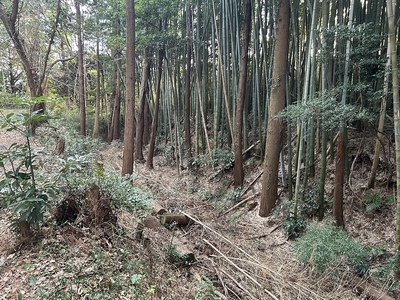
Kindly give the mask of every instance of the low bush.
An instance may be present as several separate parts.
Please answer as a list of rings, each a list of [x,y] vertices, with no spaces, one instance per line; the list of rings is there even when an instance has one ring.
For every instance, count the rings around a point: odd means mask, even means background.
[[[365,274],[369,267],[368,259],[369,251],[365,248],[357,241],[349,236],[347,234],[344,230],[330,225],[322,224],[320,225],[310,224],[307,228],[303,236],[299,237],[294,243],[294,250],[300,262],[304,263],[308,263],[318,272],[322,272],[329,268],[351,267],[359,274]]]
[[[362,197],[362,201],[366,206],[366,210],[367,212],[376,211],[380,209],[386,205],[395,203],[394,202],[393,194],[387,197],[384,197],[374,193],[368,193],[363,196]]]

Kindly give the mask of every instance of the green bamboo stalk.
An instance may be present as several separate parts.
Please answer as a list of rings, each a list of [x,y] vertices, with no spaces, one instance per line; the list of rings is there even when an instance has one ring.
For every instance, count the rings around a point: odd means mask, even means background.
[[[215,6],[215,0],[212,0],[213,9],[214,23],[215,28],[216,38],[218,42],[218,57],[221,76],[222,88],[225,102],[225,106],[227,108],[225,109],[229,127],[230,135],[231,140],[233,140],[233,128],[231,115],[229,107],[228,93],[227,89],[225,76],[224,65],[222,59],[222,55],[221,48],[223,48],[223,43],[224,39],[222,40],[222,44],[219,37],[218,30],[216,13]],[[225,34],[224,27],[222,27],[222,33]]]
[[[396,159],[396,177],[397,181],[396,192],[397,203],[396,208],[396,222],[395,245],[396,252],[395,255],[395,271],[394,273],[396,281],[400,279],[400,259],[399,255],[400,251],[400,108],[399,85],[398,73],[397,56],[397,51],[394,18],[395,3],[391,0],[387,0],[388,29],[388,42],[390,49],[390,54],[392,70],[393,107],[394,121]]]
[[[326,130],[323,126],[321,129],[321,167],[319,184],[318,205],[318,217],[319,221],[323,221],[325,206],[324,208],[325,186],[326,173],[327,159],[327,134]],[[325,93],[327,89],[327,75],[328,71],[327,60],[323,59],[321,63],[321,94]],[[322,29],[328,29],[328,0],[323,0],[322,5]],[[322,48],[322,52],[326,54],[327,44],[326,38],[324,34],[321,35]]]

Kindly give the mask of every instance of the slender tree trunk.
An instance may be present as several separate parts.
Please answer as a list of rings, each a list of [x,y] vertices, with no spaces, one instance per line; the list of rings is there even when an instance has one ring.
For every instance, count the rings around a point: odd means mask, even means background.
[[[318,217],[319,221],[323,221],[325,206],[324,208],[325,187],[326,173],[327,157],[326,153],[327,149],[327,134],[326,129],[322,128],[321,129],[321,167],[319,183],[318,208]],[[321,87],[322,93],[325,93],[327,89],[327,73],[328,69],[327,60],[322,60],[321,65]],[[328,0],[323,0],[322,5],[322,26],[324,30],[328,28]],[[327,44],[326,38],[323,33],[321,37],[322,43],[322,52],[326,54]]]
[[[187,42],[186,61],[185,84],[185,117],[184,122],[185,137],[184,142],[185,150],[185,157],[189,159],[192,155],[191,150],[191,146],[190,113],[190,106],[191,84],[191,65],[193,48],[191,40],[188,38],[191,36],[192,28],[192,15],[191,11],[192,9],[190,4],[187,4],[186,7],[187,21],[186,19],[187,27],[187,37],[188,41]]]
[[[144,58],[142,80],[140,91],[139,104],[137,116],[136,133],[135,161],[139,163],[144,163],[143,149],[143,143],[144,121],[144,114],[145,104],[147,100],[148,91],[149,87],[150,71],[151,65],[149,57],[149,49],[146,47],[144,51]]]
[[[387,99],[389,84],[390,62],[391,62],[390,53],[390,46],[387,49],[387,54],[388,60],[385,68],[384,83],[384,89],[383,96],[381,102],[380,115],[378,124],[377,135],[375,143],[373,161],[367,187],[370,189],[374,187],[375,183],[376,176],[376,172],[378,167],[380,154],[380,150],[382,145],[384,124],[386,113],[386,109]]]
[[[248,50],[250,41],[252,9],[252,0],[246,0],[244,3],[244,25],[242,39],[242,47],[240,64],[239,77],[237,101],[236,111],[236,115],[235,117],[236,121],[235,136],[235,144],[234,146],[235,150],[234,173],[234,183],[235,187],[240,187],[243,185],[244,175],[243,163],[242,159],[243,137],[243,112],[245,103],[247,82],[247,75],[248,69],[247,65],[248,61]]]
[[[395,256],[395,266],[394,275],[396,280],[400,280],[400,108],[399,85],[398,73],[397,56],[396,36],[394,15],[395,7],[395,3],[391,0],[387,0],[388,29],[388,42],[390,49],[390,55],[392,70],[393,107],[394,120],[395,142],[396,171],[397,187],[396,196],[397,200],[396,213],[396,223],[395,246],[396,251]]]
[[[149,98],[144,104],[144,122],[143,120],[144,125],[143,138],[143,143],[144,145],[148,145],[150,140],[151,126],[151,119],[149,103]],[[151,88],[149,85],[149,90],[151,90]]]
[[[229,103],[228,90],[226,77],[224,65],[222,57],[224,56],[223,50],[221,49],[223,44],[224,44],[222,40],[220,38],[218,32],[217,19],[215,6],[215,2],[216,1],[212,0],[213,12],[213,16],[215,28],[216,38],[218,41],[218,60],[220,69],[221,77],[222,88],[224,97],[225,105],[225,112],[229,129],[229,136],[232,140],[234,137],[233,126],[232,121]],[[225,33],[223,30],[222,31]]]
[[[160,101],[161,88],[162,70],[164,54],[164,46],[163,46],[159,48],[158,55],[157,78],[156,87],[155,104],[153,116],[153,120],[151,130],[151,134],[148,155],[146,165],[148,169],[152,169],[154,168],[153,163],[155,144],[157,133],[158,117],[159,113]]]
[[[345,167],[345,149],[342,132],[339,132],[338,143],[337,147],[336,160],[336,167],[335,186],[334,190],[333,209],[333,214],[336,222],[336,226],[340,227],[344,227],[343,208],[343,191],[345,172],[344,173]]]
[[[100,62],[99,43],[99,39],[97,36],[96,45],[96,95],[95,112],[95,116],[93,130],[93,138],[98,138],[99,136],[99,126],[100,114],[100,110],[101,98],[100,100],[101,94],[101,83],[100,78],[101,74],[100,69]]]
[[[84,60],[84,55],[82,33],[82,18],[80,4],[80,0],[75,0],[76,16],[77,20],[78,50],[78,67],[79,89],[79,100],[80,106],[80,135],[85,136],[86,134],[86,95],[85,91]]]
[[[264,217],[269,215],[273,208],[275,208],[278,197],[278,178],[279,156],[282,149],[285,138],[285,128],[284,123],[280,120],[275,119],[276,114],[283,110],[285,106],[286,88],[286,72],[288,59],[289,37],[290,11],[290,0],[281,0],[278,4],[278,19],[276,28],[274,58],[272,76],[272,85],[270,99],[268,124],[266,142],[263,177],[262,182],[262,189],[259,216]]]
[[[124,138],[123,160],[122,171],[122,175],[131,174],[133,173],[134,151],[134,134],[135,98],[135,15],[134,0],[126,0],[126,33],[127,31],[126,40],[126,96],[125,115]]]
[[[334,217],[336,221],[336,226],[340,227],[344,227],[343,210],[343,205],[344,179],[346,171],[347,142],[347,132],[345,124],[341,124],[338,142],[335,176],[334,203],[333,205]],[[340,100],[344,106],[346,103],[348,89],[349,79],[350,57],[350,52],[351,44],[350,40],[347,40],[346,47],[346,52],[345,57],[346,57],[344,74],[343,81],[342,99]],[[352,27],[352,22],[354,11],[354,0],[350,0],[350,9],[349,16],[348,25],[349,31]]]
[[[120,68],[121,64],[120,59],[120,55],[117,54],[117,61],[115,65],[115,86],[112,88],[114,89],[113,94],[114,102],[112,110],[112,116],[110,130],[108,136],[108,143],[110,143],[114,140],[116,140],[120,138],[120,133],[121,129],[120,126],[121,104],[121,77]]]
[[[122,50],[118,47],[113,48],[113,54],[114,60],[112,72],[112,78],[113,82],[111,87],[112,91],[111,102],[112,100],[112,107],[110,107],[111,115],[111,122],[109,130],[107,140],[109,144],[114,140],[120,139],[121,129],[121,114],[122,82]],[[120,37],[121,33],[121,22],[120,18],[117,14],[113,20],[112,35],[116,38]]]

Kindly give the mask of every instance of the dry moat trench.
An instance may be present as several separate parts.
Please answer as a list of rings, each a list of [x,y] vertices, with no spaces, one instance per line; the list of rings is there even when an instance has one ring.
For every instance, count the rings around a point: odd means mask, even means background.
[[[141,164],[135,166],[136,179],[131,183],[149,190],[160,206],[168,210],[184,214],[190,221],[188,225],[177,227],[172,231],[154,224],[148,227],[138,225],[144,221],[136,215],[123,210],[115,212],[117,220],[115,228],[105,234],[87,227],[79,227],[73,223],[64,227],[49,225],[42,227],[39,238],[23,244],[14,233],[9,230],[7,214],[3,212],[0,218],[0,299],[15,299],[20,295],[25,299],[56,299],[59,294],[73,295],[71,299],[93,299],[92,291],[99,291],[99,299],[109,298],[128,299],[383,299],[396,299],[400,296],[387,291],[388,287],[377,283],[375,279],[367,277],[361,280],[351,269],[343,270],[338,274],[333,269],[320,274],[312,270],[309,265],[300,265],[293,251],[293,242],[288,239],[281,225],[282,215],[273,215],[267,218],[260,218],[256,207],[243,206],[224,214],[236,202],[224,201],[224,194],[229,193],[231,178],[229,173],[219,180],[208,180],[216,170],[208,169],[193,173],[170,166],[162,155],[155,158],[155,170],[148,170]],[[394,240],[394,206],[385,207],[379,214],[366,213],[365,208],[359,199],[367,177],[368,167],[361,162],[353,168],[351,187],[346,186],[345,203],[345,219],[347,231],[366,245],[387,245],[392,248]],[[120,147],[104,146],[100,153],[106,170],[110,168],[119,171],[122,164]],[[172,260],[167,246],[177,241],[194,255],[196,261],[185,264]],[[258,176],[262,168],[255,158],[246,161],[246,187]],[[258,201],[262,183],[258,179],[241,199],[252,198],[249,202]],[[333,170],[334,166],[330,164],[327,188],[328,195],[332,193]],[[17,137],[1,132],[2,145]],[[137,239],[138,228],[141,228],[142,239]],[[221,196],[212,198],[218,190]],[[280,198],[285,199],[284,189]]]

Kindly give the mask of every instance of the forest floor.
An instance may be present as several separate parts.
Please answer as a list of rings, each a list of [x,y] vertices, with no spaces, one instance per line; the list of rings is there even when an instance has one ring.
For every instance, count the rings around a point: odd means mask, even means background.
[[[289,240],[282,226],[283,214],[278,213],[266,218],[258,217],[258,207],[246,205],[225,213],[240,200],[248,198],[250,204],[260,200],[261,182],[260,178],[250,185],[263,169],[258,158],[252,157],[246,161],[245,170],[246,175],[244,187],[251,186],[240,199],[234,196],[231,171],[211,179],[217,170],[210,167],[196,170],[182,170],[170,165],[164,155],[155,156],[154,170],[147,170],[143,164],[135,165],[136,178],[132,183],[149,191],[160,205],[168,210],[185,214],[191,218],[190,224],[171,231],[159,228],[152,229],[144,228],[147,243],[139,242],[134,238],[140,221],[138,216],[123,210],[116,212],[120,230],[116,230],[111,240],[100,237],[86,228],[71,225],[60,227],[49,224],[41,228],[39,237],[26,243],[8,228],[9,220],[6,213],[0,213],[0,299],[219,299],[400,299],[400,293],[390,288],[389,283],[380,283],[371,276],[358,277],[350,268],[331,268],[320,274],[306,264],[300,264],[293,250],[293,241]],[[356,145],[367,145],[363,148],[352,149],[351,180],[345,184],[345,222],[347,232],[366,246],[382,247],[387,250],[386,256],[392,255],[394,250],[395,204],[386,204],[372,213],[366,211],[362,198],[368,178],[373,147],[360,138]],[[182,244],[195,255],[195,262],[186,265],[170,262],[166,245],[171,244],[176,240],[181,240]],[[105,169],[113,169],[119,173],[122,164],[122,148],[104,145],[99,158],[104,163]],[[379,169],[378,184],[373,193],[387,195],[393,192],[385,186],[383,171]],[[327,200],[333,196],[334,164],[330,163],[327,181]],[[9,145],[13,141],[18,142],[19,137],[12,133],[0,132],[0,145]],[[280,187],[280,198],[285,199],[287,190]],[[377,267],[380,262],[375,260],[370,269]]]

